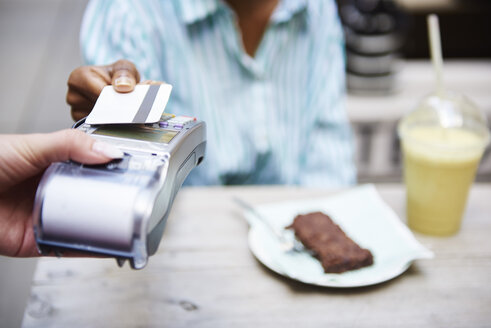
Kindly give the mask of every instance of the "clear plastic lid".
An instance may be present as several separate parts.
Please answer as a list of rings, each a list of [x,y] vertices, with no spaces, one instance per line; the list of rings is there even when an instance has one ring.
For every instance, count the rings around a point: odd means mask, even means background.
[[[485,148],[489,141],[489,132],[486,117],[480,109],[470,99],[463,95],[458,93],[447,91],[430,94],[423,98],[414,110],[405,115],[399,123],[398,130],[399,137],[403,140],[413,139],[416,142],[423,142],[420,140],[416,140],[410,132],[413,128],[420,127],[436,127],[445,129],[457,129],[471,132],[478,137],[473,145],[467,145],[462,147],[474,147]],[[446,148],[444,144],[434,144],[434,146]]]

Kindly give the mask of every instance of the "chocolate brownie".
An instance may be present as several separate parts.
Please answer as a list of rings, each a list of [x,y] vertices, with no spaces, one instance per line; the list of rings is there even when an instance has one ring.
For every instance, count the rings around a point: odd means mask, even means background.
[[[373,264],[373,257],[370,251],[359,246],[345,234],[343,230],[336,224],[331,219],[328,215],[320,212],[315,212],[296,216],[292,224],[288,228],[293,229],[298,240],[302,242],[305,247],[311,250],[321,263],[326,273],[341,273],[349,270],[353,270]]]

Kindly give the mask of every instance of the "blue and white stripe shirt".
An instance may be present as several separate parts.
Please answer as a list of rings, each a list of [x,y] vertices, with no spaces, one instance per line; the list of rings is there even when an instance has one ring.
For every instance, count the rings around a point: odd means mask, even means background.
[[[133,61],[144,79],[163,80],[174,86],[166,111],[174,114],[195,116],[207,123],[207,150],[204,162],[187,179],[187,184],[292,184],[329,187],[347,186],[355,182],[352,134],[344,107],[345,87],[345,63],[342,31],[334,0],[281,0],[274,12],[254,57],[248,56],[243,47],[235,13],[221,0],[122,0],[100,1],[92,0],[87,7],[81,28],[81,46],[85,62],[94,65],[108,64],[122,58]]]

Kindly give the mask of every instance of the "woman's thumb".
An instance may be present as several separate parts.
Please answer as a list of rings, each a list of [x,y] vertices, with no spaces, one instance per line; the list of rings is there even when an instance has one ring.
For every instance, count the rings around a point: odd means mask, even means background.
[[[127,60],[119,60],[111,65],[111,72],[112,84],[115,90],[122,93],[132,92],[135,86],[140,80],[139,72],[138,71],[133,63]]]

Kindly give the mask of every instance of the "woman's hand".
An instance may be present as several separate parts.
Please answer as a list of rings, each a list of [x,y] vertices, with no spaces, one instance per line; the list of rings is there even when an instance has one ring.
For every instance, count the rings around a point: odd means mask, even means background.
[[[68,90],[66,100],[71,107],[71,112],[72,118],[76,121],[88,115],[92,109],[99,95],[104,87],[112,84],[115,90],[119,92],[125,93],[133,91],[134,87],[140,80],[140,76],[138,71],[133,63],[127,60],[119,60],[112,64],[104,66],[81,66],[74,70],[70,75],[68,81]]]
[[[31,256],[38,256],[33,229],[32,214],[35,195],[38,183],[44,170],[53,162],[72,160],[83,163],[90,164],[104,163],[123,156],[123,152],[111,145],[97,141],[84,133],[77,130],[63,130],[58,132],[46,134],[14,135],[0,135],[0,255],[24,257]]]

